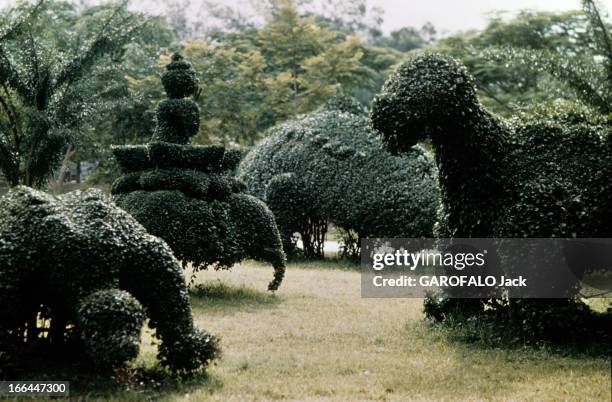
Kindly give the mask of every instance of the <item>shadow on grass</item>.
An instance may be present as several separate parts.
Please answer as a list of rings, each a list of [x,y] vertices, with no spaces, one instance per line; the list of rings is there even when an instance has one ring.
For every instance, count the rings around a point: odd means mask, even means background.
[[[309,269],[328,269],[359,272],[361,268],[359,261],[351,260],[353,259],[341,258],[337,256],[323,259],[308,259],[297,257],[293,257],[289,260],[288,269],[294,268]]]
[[[430,337],[439,341],[447,341],[460,348],[474,352],[500,351],[515,352],[541,353],[552,356],[578,358],[610,358],[612,351],[612,346],[610,342],[609,325],[609,318],[604,317],[602,321],[597,320],[595,327],[581,338],[567,339],[563,341],[541,340],[536,341],[522,337],[516,335],[516,328],[502,323],[492,327],[489,323],[480,320],[471,320],[467,322],[445,323],[425,320],[421,322],[422,328],[426,327]]]
[[[221,380],[203,371],[198,371],[188,376],[179,376],[158,365],[150,367],[141,366],[127,367],[104,373],[94,371],[89,367],[71,363],[66,361],[39,359],[32,359],[24,363],[11,374],[10,381],[69,381],[69,395],[71,399],[95,399],[119,401],[146,400],[157,400],[174,394],[183,395],[191,392],[197,388],[200,392],[203,388],[212,393],[224,386]]]
[[[190,289],[191,302],[192,308],[201,310],[214,311],[221,311],[224,313],[230,313],[234,311],[239,311],[266,308],[272,308],[279,304],[282,299],[278,296],[270,292],[249,288],[245,286],[232,286],[217,281],[200,284]]]
[[[444,356],[441,363],[445,365],[443,370],[433,370],[427,373],[431,382],[439,385],[438,390],[445,392],[457,392],[455,399],[460,400],[468,397],[459,392],[469,390],[467,395],[482,392],[488,395],[481,400],[499,400],[504,399],[527,381],[541,388],[545,394],[550,388],[559,387],[560,376],[574,374],[585,379],[604,375],[609,371],[610,355],[585,353],[569,347],[554,347],[550,345],[502,344],[495,346],[491,343],[475,342],[467,342],[464,338],[456,337],[452,330],[426,321],[416,321],[407,324],[405,330],[405,347],[413,349],[415,345],[415,339],[424,341],[418,346],[426,350],[444,350]],[[423,353],[422,362],[426,366],[437,364],[440,355],[436,353]]]

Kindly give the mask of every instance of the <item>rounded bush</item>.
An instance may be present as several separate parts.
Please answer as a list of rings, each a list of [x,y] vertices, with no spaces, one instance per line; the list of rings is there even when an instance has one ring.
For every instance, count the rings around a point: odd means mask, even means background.
[[[268,130],[264,138],[244,159],[239,168],[239,177],[245,181],[250,192],[264,200],[274,213],[287,249],[292,249],[291,235],[299,232],[306,247],[317,240],[311,238],[319,228],[312,229],[312,222],[321,222],[323,230],[328,221],[344,229],[354,231],[361,237],[412,237],[431,236],[438,203],[438,193],[436,185],[436,169],[433,159],[420,147],[412,148],[407,156],[397,157],[385,151],[365,116],[331,109],[333,103],[313,113],[304,115]]]
[[[153,140],[183,144],[188,143],[191,137],[198,133],[200,122],[200,116],[198,104],[189,99],[165,99],[160,102],[156,109],[156,127],[153,136]]]
[[[162,363],[168,362],[170,370],[181,371],[185,365],[194,368],[203,366],[204,359],[195,356],[189,363],[177,365],[168,356],[181,353],[185,347],[193,347],[191,334],[201,334],[194,326],[182,269],[166,244],[161,240],[150,235],[133,217],[114,205],[108,197],[98,190],[76,191],[56,198],[26,187],[17,187],[0,199],[0,339],[10,340],[0,344],[0,355],[25,356],[33,347],[67,348],[70,356],[101,368],[121,365],[137,354],[140,330],[145,310],[151,326],[162,343],[164,352],[158,355]],[[209,360],[218,354],[217,339],[211,336],[199,348],[210,351]],[[39,316],[51,324],[46,329],[36,325]]]
[[[285,267],[285,258],[278,230],[272,212],[256,198],[242,194],[246,189],[244,183],[232,176],[242,156],[240,151],[227,149],[221,145],[195,146],[186,144],[191,136],[197,132],[199,123],[199,110],[193,101],[184,99],[168,99],[161,102],[157,110],[157,127],[153,142],[142,147],[114,147],[113,152],[125,175],[114,183],[111,190],[117,203],[146,227],[149,232],[164,239],[184,265],[191,263],[195,270],[212,266],[216,268],[227,268],[246,258],[255,258],[272,263],[275,273],[269,285],[269,290],[276,290],[282,280]],[[188,63],[175,54],[162,81],[170,98],[189,92],[190,86],[184,84],[185,74],[195,74]]]
[[[322,107],[323,109],[331,111],[344,112],[359,115],[365,114],[367,110],[357,99],[349,95],[343,93],[339,93],[328,100]]]
[[[139,351],[141,328],[145,318],[143,306],[127,292],[116,289],[108,289],[95,292],[84,299],[77,308],[77,326],[80,330],[81,339],[89,356],[96,365],[103,367],[111,367],[118,366],[136,357]]]
[[[184,60],[180,54],[174,54],[171,59],[171,63],[166,66],[166,70],[162,76],[162,83],[169,98],[176,99],[184,98],[193,95],[195,95],[198,89],[198,80],[191,64]]]

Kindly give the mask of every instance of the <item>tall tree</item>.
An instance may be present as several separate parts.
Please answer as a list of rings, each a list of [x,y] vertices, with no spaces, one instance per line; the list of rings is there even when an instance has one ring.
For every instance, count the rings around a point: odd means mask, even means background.
[[[278,7],[273,14],[273,18],[258,34],[258,43],[273,75],[267,82],[271,89],[271,104],[281,120],[298,113],[310,110],[321,103],[325,97],[332,95],[340,85],[350,88],[358,84],[357,76],[366,81],[371,72],[359,61],[363,55],[359,40],[353,37],[347,39],[340,33],[318,26],[313,16],[304,17],[299,15],[297,7],[292,0],[278,0]]]
[[[86,81],[98,62],[105,57],[119,58],[125,45],[142,25],[142,21],[131,14],[124,13],[125,7],[120,5],[111,9],[101,10],[102,16],[97,30],[87,38],[77,37],[65,42],[53,37],[39,36],[40,24],[44,24],[46,18],[53,18],[53,8],[42,0],[34,5],[21,7],[8,12],[1,17],[5,28],[0,34],[0,110],[3,115],[0,128],[0,168],[11,185],[21,184],[41,187],[61,162],[63,156],[77,143],[81,127],[95,114],[98,93],[84,93],[82,84]]]
[[[183,52],[187,58],[191,60],[199,74],[200,85],[203,90],[197,100],[200,106],[202,118],[200,132],[195,140],[201,142],[231,142],[247,145],[253,144],[257,138],[257,134],[274,123],[274,117],[267,103],[268,89],[266,85],[266,61],[258,49],[250,47],[243,49],[239,47],[214,45],[200,41],[186,43]]]
[[[486,105],[501,113],[512,114],[520,107],[557,98],[563,98],[583,103],[602,113],[610,113],[612,80],[610,76],[612,55],[610,51],[610,22],[592,0],[582,0],[583,10],[560,13],[541,13],[523,12],[509,22],[495,17],[482,32],[469,33],[444,39],[437,44],[437,49],[462,59],[474,75],[481,95]]]
[[[583,19],[579,20],[580,24],[575,30],[575,34],[580,39],[570,42],[569,48],[563,47],[532,47],[516,46],[493,49],[486,54],[494,60],[507,60],[536,72],[548,73],[565,87],[578,100],[602,114],[612,114],[612,36],[610,32],[611,24],[604,18],[603,14],[593,0],[582,0]]]

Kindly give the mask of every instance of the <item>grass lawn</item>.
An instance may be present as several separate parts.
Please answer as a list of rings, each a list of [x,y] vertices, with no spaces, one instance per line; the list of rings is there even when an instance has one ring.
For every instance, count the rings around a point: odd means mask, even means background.
[[[207,374],[184,382],[171,381],[154,367],[156,350],[148,338],[144,340],[136,369],[126,372],[121,386],[100,383],[91,390],[92,384],[74,384],[71,396],[88,399],[139,400],[317,400],[359,401],[364,400],[544,400],[611,401],[611,359],[563,355],[531,348],[510,350],[482,349],[450,341],[423,321],[421,299],[361,299],[359,273],[350,269],[321,269],[321,263],[292,264],[280,289],[274,296],[264,291],[272,275],[271,267],[249,262],[236,267],[230,272],[206,272],[198,275],[196,283],[204,284],[204,290],[193,293],[192,302],[197,324],[222,338],[223,357]]]

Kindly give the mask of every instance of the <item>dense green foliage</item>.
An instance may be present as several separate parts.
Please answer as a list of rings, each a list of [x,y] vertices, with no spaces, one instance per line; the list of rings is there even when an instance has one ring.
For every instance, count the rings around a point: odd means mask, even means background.
[[[197,80],[192,66],[176,53],[162,78],[165,90],[171,98],[160,102],[157,109],[157,125],[152,142],[146,145],[113,147],[113,152],[122,171],[126,174],[115,181],[111,190],[118,204],[130,213],[147,228],[150,233],[164,239],[184,265],[191,262],[196,270],[212,265],[216,268],[228,268],[237,262],[249,257],[271,262],[275,271],[274,278],[269,286],[269,290],[276,290],[282,281],[285,267],[285,256],[273,215],[261,201],[241,193],[245,191],[245,185],[232,176],[242,152],[227,149],[219,145],[197,146],[186,144],[196,132],[199,121],[198,104],[186,97],[197,92]]]
[[[79,304],[76,314],[76,326],[80,329],[81,339],[92,360],[97,366],[106,367],[114,367],[119,366],[136,357],[139,351],[141,330],[145,317],[142,305],[128,292],[116,289],[103,289],[95,292],[83,299]]]
[[[500,16],[491,19],[485,30],[458,34],[443,39],[434,45],[435,50],[460,59],[474,76],[480,99],[488,109],[510,117],[522,108],[528,108],[544,101],[561,98],[580,102],[603,114],[610,113],[612,46],[611,25],[604,8],[598,8],[594,0],[582,0],[582,11],[554,12],[537,12],[523,11],[510,21]]]
[[[321,256],[321,247],[328,221],[346,230],[356,232],[355,244],[344,244],[349,249],[358,250],[360,237],[410,237],[431,236],[435,215],[438,205],[438,194],[435,181],[436,171],[433,160],[426,151],[418,147],[411,149],[405,157],[395,157],[386,152],[373,132],[365,115],[352,113],[361,109],[356,101],[344,97],[332,101],[319,111],[300,116],[289,122],[270,129],[263,140],[246,156],[240,166],[239,177],[245,181],[250,192],[265,200],[276,216],[286,249],[294,249],[292,235],[299,232],[307,256]]]
[[[545,108],[529,115],[518,116],[514,121],[506,121],[484,109],[477,99],[472,77],[467,72],[466,68],[454,60],[433,53],[417,57],[403,65],[390,77],[373,104],[372,119],[374,127],[380,130],[388,147],[398,153],[408,152],[416,142],[430,138],[436,154],[443,207],[438,228],[441,237],[611,237],[612,216],[612,140],[609,119],[592,114],[583,108],[567,105]],[[489,314],[496,309],[512,313],[516,324],[536,336],[550,336],[563,329],[560,325],[561,320],[550,319],[551,313],[561,317],[568,309],[554,307],[564,302],[509,299],[506,304],[482,300],[455,300],[442,302],[450,309],[459,306],[462,315]],[[434,316],[449,317],[438,312]],[[578,308],[572,311],[589,311]],[[551,327],[540,328],[545,323]],[[530,331],[535,325],[540,329]]]
[[[173,143],[185,144],[199,131],[200,115],[198,106],[193,100],[184,98],[197,94],[198,82],[190,63],[186,62],[180,55],[174,54],[170,63],[166,66],[166,70],[162,76],[162,82],[169,99],[162,100],[156,107],[156,128],[152,140]]]
[[[63,361],[74,359],[85,365],[106,368],[119,366],[138,355],[141,328],[146,314],[150,326],[161,341],[158,357],[160,362],[176,372],[191,371],[207,365],[218,353],[218,340],[194,326],[182,269],[164,242],[152,236],[128,214],[115,206],[108,197],[99,191],[73,192],[56,198],[20,185],[0,199],[0,340],[0,355],[16,364],[29,358],[39,358],[44,352],[55,351],[55,356]]]
[[[270,9],[264,11],[264,25],[241,21],[227,31],[214,31],[203,36],[188,38],[181,43],[181,52],[193,63],[202,87],[206,89],[196,100],[201,110],[201,130],[193,140],[202,144],[223,140],[245,145],[253,145],[266,129],[301,113],[313,111],[341,89],[358,97],[363,104],[367,104],[379,89],[391,67],[403,60],[403,53],[387,46],[383,40],[370,43],[359,37],[358,23],[348,26],[338,20],[349,16],[341,13],[331,20],[304,10],[299,2],[283,0],[270,5]],[[150,94],[157,80],[147,79],[134,86]],[[240,15],[223,15],[218,17],[233,21],[249,18],[240,12]],[[419,47],[426,42],[418,40],[419,32],[413,32],[413,38]],[[353,2],[346,2],[349,8],[357,8]]]
[[[606,21],[593,0],[582,0],[584,15],[580,15],[575,24],[565,33],[568,49],[558,44],[550,47],[532,48],[507,44],[502,49],[492,50],[488,56],[498,60],[509,60],[515,65],[519,65],[536,73],[545,73],[554,78],[556,84],[560,84],[566,89],[562,93],[563,97],[574,98],[602,114],[612,114],[612,36],[610,32],[612,25]]]
[[[99,103],[99,95],[94,92],[85,78],[93,76],[96,65],[110,55],[118,59],[126,44],[143,23],[137,16],[124,13],[122,8],[112,9],[108,7],[99,9],[87,18],[89,31],[77,39],[45,32],[43,27],[51,21],[55,22],[57,15],[63,12],[58,5],[48,6],[40,0],[34,7],[23,6],[15,12],[0,16],[3,27],[0,31],[0,141],[0,168],[11,185],[22,184],[39,187],[44,185],[48,178],[61,163],[63,155],[78,143],[85,125],[93,120],[92,116]]]
[[[152,142],[146,145],[126,146],[113,147],[113,152],[122,170],[126,172],[158,168],[179,168],[190,169],[205,172],[218,173],[235,170],[242,157],[242,152],[234,149],[227,149],[221,145],[204,145],[206,146],[176,144],[164,142]]]

